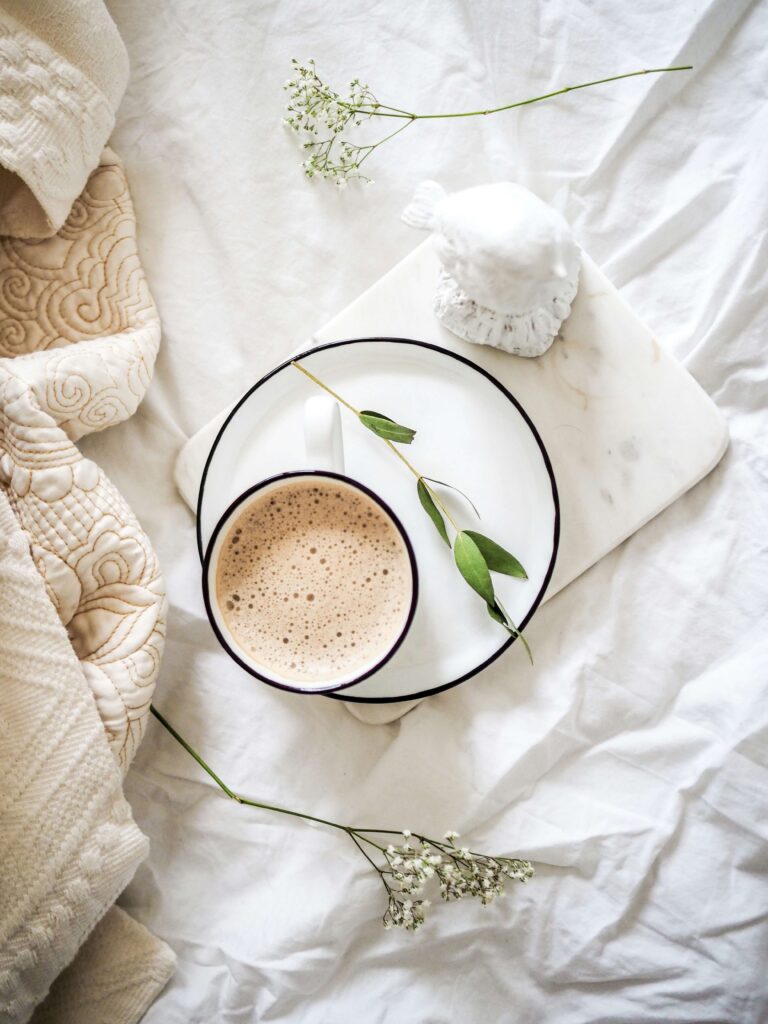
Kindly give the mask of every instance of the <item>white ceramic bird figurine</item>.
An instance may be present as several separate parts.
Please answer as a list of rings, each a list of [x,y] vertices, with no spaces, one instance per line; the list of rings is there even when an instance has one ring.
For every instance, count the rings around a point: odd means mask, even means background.
[[[437,182],[425,181],[417,187],[413,200],[403,213],[403,220],[412,227],[434,232],[436,250],[442,266],[435,302],[435,313],[444,326],[467,341],[492,345],[518,355],[539,356],[551,346],[577,292],[581,253],[568,224],[558,212],[522,186],[512,183],[484,185],[449,194]]]

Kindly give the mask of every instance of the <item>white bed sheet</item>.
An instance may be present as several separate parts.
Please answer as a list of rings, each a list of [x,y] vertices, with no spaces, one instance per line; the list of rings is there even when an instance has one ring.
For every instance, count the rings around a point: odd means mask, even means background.
[[[127,780],[127,793],[153,850],[122,902],[180,956],[178,974],[145,1018],[148,1024],[269,1021],[320,1022],[754,1022],[767,1020],[768,585],[766,411],[768,5],[741,0],[635,3],[366,2],[113,0],[110,7],[129,49],[133,71],[113,141],[127,166],[137,208],[141,253],[164,322],[164,341],[150,394],[132,421],[86,443],[129,499],[158,549],[170,592],[168,646],[156,702],[232,786],[252,795],[346,821],[464,832],[478,847],[524,854],[538,861],[537,879],[494,906],[439,906],[417,936],[381,931],[382,894],[376,879],[344,837],[232,805],[154,722]],[[173,460],[186,437],[411,249],[418,239],[397,219],[414,183],[435,176],[451,188],[513,177],[560,204],[586,247],[669,349],[684,361],[730,419],[732,448],[710,477],[542,609],[529,630],[537,665],[530,671],[513,651],[481,678],[429,701],[394,726],[366,727],[330,700],[294,697],[250,682],[220,652],[204,617],[192,517],[172,487]],[[314,55],[323,72],[341,83],[361,74],[385,102],[423,110],[470,109],[633,68],[690,62],[695,72],[619,83],[494,118],[416,125],[371,160],[376,186],[342,192],[302,180],[296,142],[281,129],[282,85],[292,56]]]

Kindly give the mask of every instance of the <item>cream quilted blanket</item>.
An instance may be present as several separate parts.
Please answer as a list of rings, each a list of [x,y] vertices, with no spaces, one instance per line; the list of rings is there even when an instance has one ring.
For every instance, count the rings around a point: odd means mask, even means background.
[[[163,650],[166,608],[164,585],[153,549],[128,505],[97,465],[80,453],[75,441],[131,417],[150,383],[160,337],[159,321],[138,257],[133,209],[121,163],[105,146],[128,73],[125,51],[101,0],[0,0],[0,774],[0,1024],[50,1021],[59,1024],[135,1024],[171,974],[175,958],[168,948],[112,904],[147,853],[147,840],[135,825],[121,783],[142,736]]]
[[[33,557],[83,666],[116,757],[126,769],[141,738],[162,651],[165,606],[163,584],[152,548],[127,505],[100,469],[77,450],[74,440],[130,417],[149,384],[160,337],[159,321],[138,259],[133,212],[125,178],[118,159],[107,149],[63,227],[54,238],[42,241],[0,238],[0,477],[19,521],[29,535]]]

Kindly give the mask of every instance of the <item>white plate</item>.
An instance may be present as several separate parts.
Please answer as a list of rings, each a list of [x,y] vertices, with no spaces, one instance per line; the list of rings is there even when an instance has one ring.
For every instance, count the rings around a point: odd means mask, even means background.
[[[300,362],[357,408],[372,408],[418,431],[414,444],[404,450],[420,472],[458,487],[473,500],[482,518],[478,521],[470,506],[450,491],[439,492],[461,526],[486,534],[515,554],[529,573],[525,582],[494,573],[495,590],[514,621],[523,629],[541,601],[554,568],[559,536],[559,501],[551,464],[538,433],[519,403],[495,378],[467,359],[431,344],[403,339],[364,339],[323,344],[299,356]],[[418,502],[415,479],[385,445],[344,410],[342,414],[346,473],[376,491],[401,519],[416,552],[420,589],[415,619],[400,650],[379,672],[355,686],[330,696],[340,700],[379,703],[427,696],[469,679],[501,654],[512,641],[501,626],[490,620],[482,600],[461,580],[450,553]],[[202,556],[219,518],[237,496],[259,480],[288,470],[307,469],[303,433],[304,402],[319,389],[286,362],[249,389],[230,414],[212,446],[201,481],[197,519],[198,545]]]

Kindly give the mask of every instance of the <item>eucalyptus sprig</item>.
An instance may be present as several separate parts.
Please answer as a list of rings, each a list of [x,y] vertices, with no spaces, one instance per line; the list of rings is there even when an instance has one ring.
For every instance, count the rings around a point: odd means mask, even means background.
[[[303,64],[293,58],[293,76],[283,85],[289,96],[285,124],[301,136],[306,155],[302,166],[308,178],[319,176],[344,188],[348,180],[356,179],[371,184],[371,179],[361,172],[361,167],[374,151],[417,121],[485,116],[536,103],[570,92],[638,76],[691,70],[692,66],[644,69],[561,88],[548,93],[492,108],[450,113],[422,114],[408,111],[380,102],[367,85],[356,78],[350,82],[348,95],[344,97],[319,77],[313,58]],[[403,123],[373,143],[356,142],[344,133],[349,129],[356,128],[373,118],[388,118],[390,124]]]
[[[490,538],[476,531],[461,528],[431,484],[435,484],[455,490],[477,511],[469,498],[456,488],[420,473],[393,443],[411,445],[417,430],[399,424],[383,414],[369,410],[358,410],[296,360],[290,364],[325,391],[356,416],[361,424],[378,436],[416,478],[418,499],[444,542],[453,552],[455,564],[467,584],[485,601],[488,614],[513,637],[521,640],[532,664],[533,658],[529,644],[504,607],[495,592],[491,575],[492,571],[524,580],[528,578],[524,567],[516,557]],[[446,519],[456,534],[452,544],[446,524]]]
[[[381,920],[386,930],[396,926],[412,932],[422,926],[430,901],[421,894],[433,878],[438,883],[440,898],[447,903],[469,896],[476,898],[485,906],[504,893],[505,879],[526,883],[535,873],[530,861],[503,856],[489,856],[456,845],[457,832],[447,832],[441,841],[410,831],[350,826],[308,814],[246,798],[228,787],[196,751],[152,704],[149,710],[171,736],[177,741],[229,798],[240,804],[313,822],[344,832],[378,874],[386,895],[388,905]],[[397,844],[379,841],[384,836],[398,836]]]

